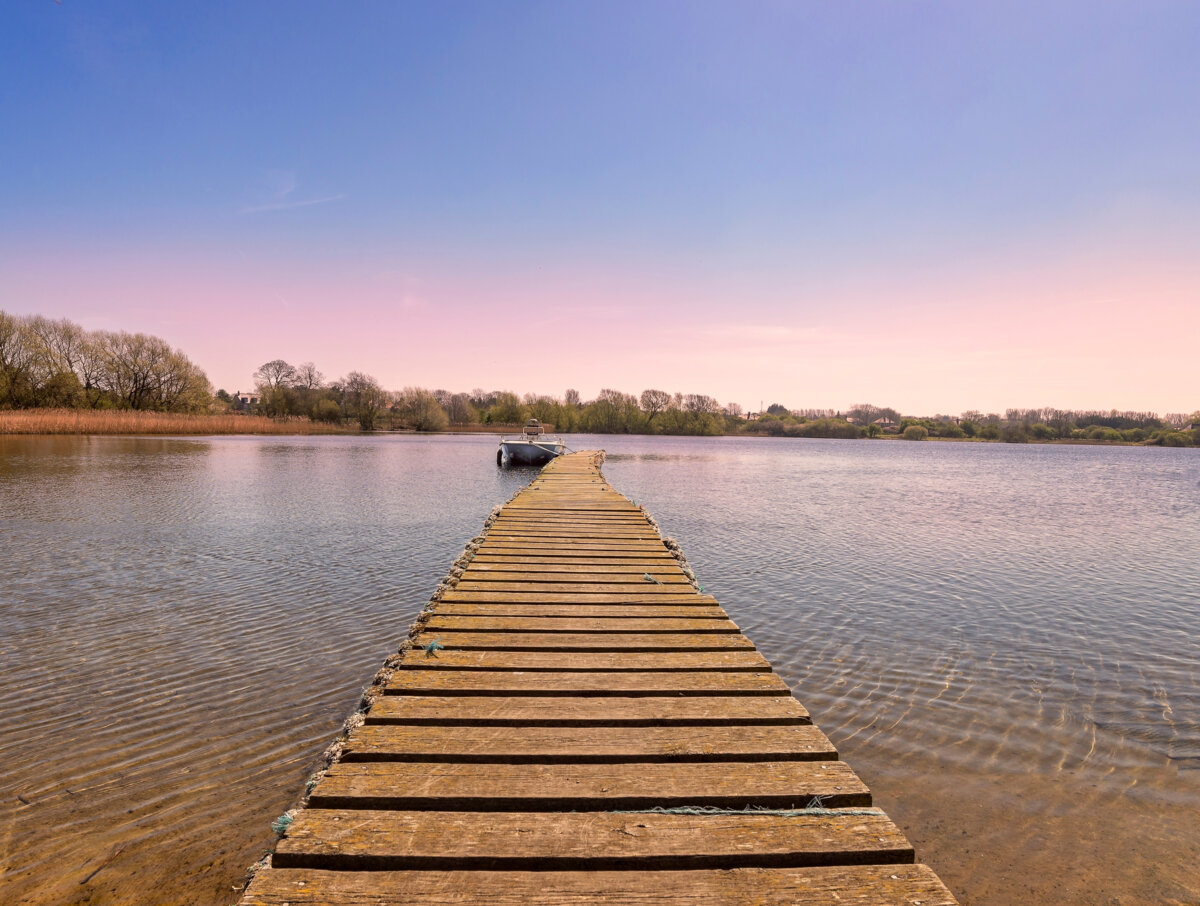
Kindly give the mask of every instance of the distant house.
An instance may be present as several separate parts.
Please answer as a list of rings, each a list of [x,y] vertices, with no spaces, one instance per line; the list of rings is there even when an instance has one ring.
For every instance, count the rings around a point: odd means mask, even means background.
[[[893,428],[898,426],[897,422],[885,416],[871,422],[874,424],[879,426],[884,429],[889,428]]]
[[[244,394],[237,390],[233,396],[239,407],[246,408],[258,404],[259,400],[259,395],[255,392],[249,392]]]

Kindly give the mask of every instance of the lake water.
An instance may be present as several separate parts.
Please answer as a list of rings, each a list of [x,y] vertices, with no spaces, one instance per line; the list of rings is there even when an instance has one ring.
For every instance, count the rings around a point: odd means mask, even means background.
[[[721,438],[575,437],[571,447],[607,449],[606,475],[616,488],[644,505],[682,546],[700,580],[774,664],[885,808],[964,904],[1115,904],[1200,902],[1200,450]],[[495,469],[493,436],[385,436],[364,438],[0,438],[0,903],[233,902],[244,870],[271,844],[270,822],[295,800],[323,747],[486,514],[532,476]]]

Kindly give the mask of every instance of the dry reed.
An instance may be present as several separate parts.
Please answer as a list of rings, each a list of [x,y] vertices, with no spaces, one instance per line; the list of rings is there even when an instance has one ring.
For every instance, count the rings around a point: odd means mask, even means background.
[[[339,426],[311,422],[307,419],[276,420],[267,417],[235,414],[210,415],[118,410],[30,409],[0,411],[0,434],[57,435],[227,435],[266,434],[275,435],[347,433],[348,429]]]

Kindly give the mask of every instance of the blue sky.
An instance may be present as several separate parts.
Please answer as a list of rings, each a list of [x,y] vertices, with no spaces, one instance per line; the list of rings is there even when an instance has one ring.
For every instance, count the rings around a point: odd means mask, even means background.
[[[390,386],[502,387],[553,393],[660,386],[753,405],[764,395],[794,406],[844,406],[867,399],[917,412],[1050,404],[1170,410],[1200,406],[1191,372],[1177,364],[1199,334],[1200,5],[1185,3],[310,3],[104,4],[45,0],[0,8],[0,308],[159,334],[181,347],[221,385],[240,383],[265,359],[315,360],[328,371],[369,370]],[[545,358],[536,368],[495,350],[532,336]],[[212,327],[233,318],[244,328],[234,339]]]

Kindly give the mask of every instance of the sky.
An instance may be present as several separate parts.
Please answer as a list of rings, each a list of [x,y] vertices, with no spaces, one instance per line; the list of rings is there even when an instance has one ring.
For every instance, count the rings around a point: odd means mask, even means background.
[[[864,401],[918,415],[1040,406],[1192,412],[1200,407],[1200,5],[1192,2],[731,2],[632,0],[525,2],[104,2],[28,0],[0,5],[0,310],[164,337],[204,369],[216,388],[249,389],[255,369],[270,359],[315,363],[328,379],[363,370],[389,388],[499,389],[590,398],[603,388],[709,394],[723,403],[842,409]]]

